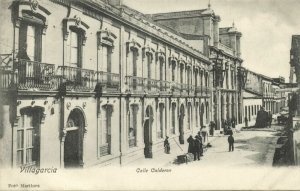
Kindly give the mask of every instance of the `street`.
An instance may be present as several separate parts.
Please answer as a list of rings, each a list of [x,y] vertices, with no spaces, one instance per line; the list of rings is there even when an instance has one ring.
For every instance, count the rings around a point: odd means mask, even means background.
[[[276,132],[272,130],[266,129],[266,131],[259,130],[243,131],[234,134],[235,142],[234,147],[234,152],[228,152],[227,136],[224,136],[216,138],[211,142],[212,147],[208,148],[208,149],[204,154],[200,161],[191,162],[190,165],[205,166],[213,165],[214,166],[219,165],[227,167],[228,166],[233,166],[237,167],[244,166],[260,165],[267,166],[272,166],[273,158],[274,153],[276,144],[278,137],[275,136]]]
[[[264,129],[255,129],[240,131],[233,134],[235,141],[234,148],[234,152],[228,152],[228,148],[227,135],[222,135],[210,137],[208,142],[213,146],[205,149],[204,154],[200,161],[192,161],[185,164],[178,164],[176,161],[177,156],[181,155],[186,153],[188,148],[188,144],[180,145],[181,149],[175,144],[171,146],[171,154],[163,154],[158,157],[155,156],[151,159],[147,159],[143,158],[133,162],[128,166],[151,166],[160,167],[164,166],[170,167],[187,165],[188,166],[207,166],[238,167],[261,166],[271,167],[272,165],[276,144],[277,139],[276,135],[277,131],[275,131],[281,127],[275,125],[270,128]]]

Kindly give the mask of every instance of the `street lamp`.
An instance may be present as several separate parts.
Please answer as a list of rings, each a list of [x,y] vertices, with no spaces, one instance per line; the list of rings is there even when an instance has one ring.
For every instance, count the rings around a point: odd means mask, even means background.
[[[213,60],[214,64],[213,66],[214,76],[215,83],[213,84],[217,87],[218,87],[222,86],[224,79],[226,71],[228,71],[229,67],[229,66],[228,62],[226,62],[224,71],[223,69],[223,59],[217,58],[213,58],[210,60]]]

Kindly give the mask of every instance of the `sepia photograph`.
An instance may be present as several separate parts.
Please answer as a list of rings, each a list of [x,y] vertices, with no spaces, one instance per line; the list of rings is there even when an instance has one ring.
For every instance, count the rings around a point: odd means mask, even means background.
[[[110,0],[0,0],[0,190],[300,190],[300,0]]]

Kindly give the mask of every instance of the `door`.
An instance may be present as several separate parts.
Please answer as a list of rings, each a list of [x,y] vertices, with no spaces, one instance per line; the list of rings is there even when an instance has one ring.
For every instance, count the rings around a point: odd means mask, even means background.
[[[179,124],[179,140],[180,144],[184,144],[184,126],[183,128],[184,122],[184,117],[185,113],[184,111],[184,107],[182,104],[180,108]]]
[[[74,168],[79,167],[80,163],[79,162],[79,140],[78,142],[79,136],[78,129],[76,130],[68,131],[65,139],[64,150],[64,160],[65,168]]]
[[[153,115],[153,111],[151,106],[148,106],[146,110],[146,113],[144,127],[144,142],[145,146],[144,151],[145,158],[151,158],[153,157],[152,152],[152,133]]]

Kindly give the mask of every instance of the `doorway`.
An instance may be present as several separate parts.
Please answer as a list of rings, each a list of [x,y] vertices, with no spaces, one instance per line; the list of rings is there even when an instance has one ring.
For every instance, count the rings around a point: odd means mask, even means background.
[[[180,107],[179,122],[179,140],[180,144],[184,144],[184,126],[183,128],[184,123],[185,109],[183,103]]]
[[[153,157],[152,150],[152,126],[154,118],[153,117],[153,110],[151,106],[149,106],[146,108],[146,112],[144,126],[144,142],[145,146],[144,151],[145,158],[151,158]]]
[[[66,129],[67,131],[64,144],[64,167],[67,168],[79,168],[83,167],[83,137],[84,119],[82,114],[80,110],[76,109],[75,109],[73,110],[72,110],[69,116],[67,123],[67,127]]]

